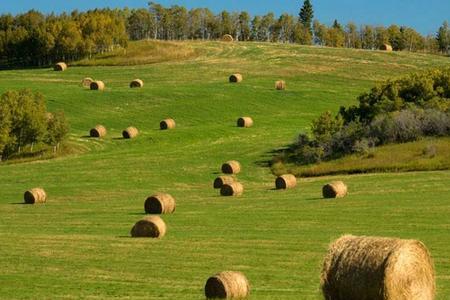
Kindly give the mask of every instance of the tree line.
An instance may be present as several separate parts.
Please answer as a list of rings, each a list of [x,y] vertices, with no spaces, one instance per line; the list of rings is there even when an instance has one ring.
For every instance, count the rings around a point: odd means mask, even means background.
[[[52,14],[46,15],[34,10],[14,16],[7,14],[0,15],[0,66],[44,66],[59,60],[69,61],[89,57],[95,54],[111,51],[118,47],[127,47],[128,40],[156,39],[163,40],[216,40],[228,33],[239,41],[278,42],[364,49],[378,49],[384,44],[389,44],[396,50],[449,53],[450,45],[450,31],[447,21],[440,27],[435,35],[423,36],[411,27],[392,25],[388,27],[367,25],[358,26],[354,23],[340,24],[336,19],[330,27],[314,19],[313,7],[309,0],[305,0],[298,16],[285,13],[277,17],[274,13],[252,16],[247,11],[235,12],[223,11],[217,14],[206,8],[198,8],[190,9],[177,5],[166,7],[150,1],[147,8],[133,9],[98,9],[85,12],[74,11],[69,14],[64,13],[59,15]]]

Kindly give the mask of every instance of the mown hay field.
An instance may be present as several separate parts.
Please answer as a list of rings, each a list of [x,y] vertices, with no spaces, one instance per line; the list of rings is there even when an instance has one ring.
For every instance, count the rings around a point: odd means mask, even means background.
[[[111,298],[134,299],[204,299],[203,287],[209,277],[221,271],[230,270],[243,272],[251,284],[251,299],[321,299],[320,274],[329,243],[344,234],[393,237],[422,240],[430,251],[436,266],[438,299],[447,299],[450,294],[450,171],[378,174],[300,179],[296,188],[284,191],[275,190],[274,176],[264,162],[272,157],[272,151],[292,142],[300,131],[308,130],[311,120],[325,110],[336,111],[340,106],[356,103],[356,96],[370,88],[377,81],[432,67],[450,65],[448,58],[419,54],[374,52],[273,44],[192,42],[185,45],[193,49],[197,56],[147,65],[70,67],[64,72],[55,72],[51,69],[0,71],[0,93],[10,89],[28,88],[44,93],[50,111],[64,110],[71,124],[70,141],[85,151],[56,159],[18,164],[8,163],[0,166],[0,299],[100,299]],[[144,217],[144,200],[156,192],[169,193],[176,199],[175,214],[161,216],[168,227],[165,237],[157,240],[130,238],[130,231],[134,224]],[[211,184],[219,176],[221,163],[238,159],[243,170],[237,175],[245,190],[241,197],[221,197]],[[348,185],[348,197],[337,200],[322,200],[322,185],[341,179]],[[24,191],[34,187],[43,187],[48,195],[46,205],[22,205]],[[106,88],[101,92],[84,89],[79,82],[86,76],[105,82]],[[88,138],[89,130],[99,124],[105,125],[108,135],[102,140]],[[122,130],[130,126],[138,127],[139,135],[133,140],[122,139]],[[242,116],[251,116],[255,124],[250,128],[238,128],[235,121]],[[160,131],[159,122],[172,117],[178,125],[174,130]],[[129,83],[137,77],[146,82],[142,89],[129,89]],[[240,84],[229,84],[228,77],[239,72],[245,78]],[[276,91],[273,83],[285,79],[288,88],[284,91]]]

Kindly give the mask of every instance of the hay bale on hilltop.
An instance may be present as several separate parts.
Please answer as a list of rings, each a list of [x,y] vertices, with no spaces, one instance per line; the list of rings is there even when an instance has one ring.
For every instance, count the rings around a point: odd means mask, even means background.
[[[235,181],[235,182],[227,184],[225,184],[221,187],[220,194],[223,196],[240,196],[243,194],[244,190],[244,188],[242,184],[238,182]]]
[[[95,81],[92,78],[88,77],[87,77],[83,79],[81,83],[82,86],[86,88],[90,88],[91,83]]]
[[[206,283],[205,288],[205,295],[207,299],[244,299],[248,297],[250,292],[250,286],[248,281],[244,274],[240,272],[229,271],[225,271],[217,274],[209,278]]]
[[[229,82],[232,83],[239,83],[243,81],[243,76],[241,74],[237,73],[236,74],[232,74],[229,78]]]
[[[393,47],[391,45],[387,44],[383,44],[382,46],[381,44],[380,50],[384,51],[391,52],[393,51]]]
[[[90,86],[90,90],[96,90],[103,91],[105,87],[105,85],[103,81],[94,81],[92,82],[91,82]]]
[[[236,174],[240,173],[241,169],[241,166],[239,162],[234,160],[233,161],[229,161],[223,164],[221,168],[222,172],[225,174]]]
[[[123,138],[128,139],[132,139],[138,136],[139,132],[137,128],[133,127],[129,127],[124,130],[123,130],[122,134]]]
[[[230,184],[235,182],[235,180],[233,177],[229,176],[218,176],[214,181],[213,185],[214,189],[218,189],[222,188],[222,186],[226,184]]]
[[[324,260],[321,278],[321,287],[325,299],[331,299],[360,300],[364,299],[377,300],[433,300],[435,296],[435,283],[433,262],[427,249],[420,241],[412,240],[403,240],[390,238],[370,237],[359,237],[348,235],[342,237],[331,244],[327,255]]]
[[[285,90],[286,88],[286,82],[282,80],[277,81],[275,82],[275,86],[276,90]]]
[[[234,40],[234,39],[230,34],[227,34],[223,35],[221,40],[224,42],[233,42]]]
[[[296,187],[297,183],[297,179],[294,175],[290,174],[286,174],[276,178],[275,183],[276,189],[291,189]]]
[[[133,80],[130,84],[130,88],[142,88],[144,84],[144,82],[140,79],[137,79]]]
[[[237,126],[243,128],[249,128],[253,126],[254,122],[252,118],[250,117],[240,117],[237,121]]]
[[[176,127],[176,123],[174,119],[166,119],[160,122],[160,129],[163,130],[167,130],[174,129]]]
[[[40,188],[34,188],[30,190],[29,190],[24,193],[24,200],[25,204],[32,204],[41,203],[45,203],[47,199],[47,195],[44,189]]]
[[[107,132],[106,128],[104,126],[100,125],[96,125],[95,127],[90,130],[90,137],[97,138],[102,138],[106,136]]]
[[[176,208],[176,204],[175,200],[170,194],[162,193],[157,193],[147,198],[144,205],[145,212],[148,214],[169,214],[174,213]]]
[[[54,71],[64,71],[68,69],[68,67],[66,63],[62,62],[57,62],[59,63],[56,63],[54,67]]]
[[[136,223],[132,228],[130,233],[132,237],[137,237],[162,238],[166,234],[167,228],[165,222],[158,216],[147,216],[141,220]]]
[[[348,189],[344,182],[340,181],[335,181],[325,185],[322,189],[323,197],[328,199],[333,198],[342,198],[346,196],[348,192]]]

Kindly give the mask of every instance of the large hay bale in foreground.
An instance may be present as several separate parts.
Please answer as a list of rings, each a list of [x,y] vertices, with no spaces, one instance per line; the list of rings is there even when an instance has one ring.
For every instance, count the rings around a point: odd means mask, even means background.
[[[205,285],[205,295],[207,299],[212,299],[216,298],[223,299],[244,299],[248,297],[250,292],[250,286],[248,281],[244,274],[240,272],[228,271],[224,271],[213,276],[208,279]]]
[[[384,51],[391,52],[393,51],[393,47],[391,45],[387,44],[383,44],[380,48],[380,50]]]
[[[235,182],[235,180],[233,177],[229,176],[219,176],[214,180],[214,184],[213,185],[214,189],[218,189],[222,188],[222,186],[226,184],[230,184]]]
[[[63,71],[67,70],[68,67],[66,63],[62,62],[57,62],[59,63],[56,63],[54,67],[54,71]]]
[[[93,81],[90,85],[90,90],[96,90],[103,91],[105,87],[105,85],[103,81]]]
[[[174,119],[166,119],[160,122],[160,129],[163,130],[167,130],[174,129],[176,127],[176,123]]]
[[[331,245],[324,261],[321,277],[321,286],[325,299],[332,300],[433,300],[435,296],[435,283],[433,263],[429,253],[424,244],[415,240],[404,240],[388,238],[370,237],[359,237],[348,235],[340,238]]]
[[[175,212],[176,207],[176,203],[174,198],[169,194],[163,193],[157,193],[147,198],[144,205],[145,211],[148,214],[170,214],[174,212]]]
[[[140,79],[137,79],[133,80],[130,84],[130,88],[142,88],[144,84],[144,82]]]
[[[276,189],[291,189],[296,187],[297,183],[297,179],[294,175],[290,174],[286,174],[276,178],[275,183]]]
[[[100,125],[96,125],[94,129],[93,127],[90,131],[90,137],[97,138],[102,138],[106,136],[107,132],[106,128],[104,126]]]
[[[282,80],[278,80],[280,81],[276,81],[275,86],[276,90],[285,90],[286,88],[286,82]]]
[[[90,88],[91,83],[95,81],[92,78],[88,77],[87,77],[83,79],[81,83],[83,87],[88,88]]]
[[[129,127],[124,130],[123,130],[122,134],[123,138],[128,139],[132,139],[138,136],[139,132],[137,128],[133,127]]]
[[[234,160],[233,161],[229,161],[223,164],[221,168],[222,172],[225,174],[236,174],[240,173],[241,169],[241,166],[239,162]]]
[[[237,73],[232,75],[229,78],[229,82],[232,83],[238,83],[242,82],[243,78],[243,76],[241,74]]]
[[[158,216],[147,216],[135,224],[130,232],[132,237],[143,237],[158,238],[162,238],[165,234],[167,229],[166,225],[162,219]]]
[[[47,195],[43,188],[34,188],[30,190],[29,190],[24,193],[24,201],[26,204],[45,203],[47,199]]]
[[[240,127],[244,128],[248,128],[252,127],[254,123],[252,118],[250,117],[240,117],[237,121],[237,126]]]
[[[322,189],[323,197],[328,199],[333,198],[342,198],[346,196],[348,191],[348,189],[344,182],[340,181],[335,181],[333,182],[325,185]]]
[[[223,35],[221,40],[224,42],[233,42],[234,40],[233,36],[229,35],[231,34],[226,34],[224,35]]]
[[[222,196],[240,196],[243,194],[244,190],[244,188],[242,184],[238,182],[235,181],[235,182],[228,184],[224,184],[221,188],[220,192]]]

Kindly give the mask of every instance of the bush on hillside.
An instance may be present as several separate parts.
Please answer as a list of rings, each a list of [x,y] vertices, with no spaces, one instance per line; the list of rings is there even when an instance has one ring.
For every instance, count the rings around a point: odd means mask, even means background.
[[[29,144],[32,148],[34,144],[42,143],[56,147],[63,141],[68,131],[68,124],[62,112],[54,114],[47,113],[44,98],[40,93],[34,93],[29,90],[23,90],[19,91],[8,91],[3,94],[0,99],[0,155],[1,159],[6,159],[11,155],[16,153],[20,154],[23,148]]]
[[[391,143],[404,143],[414,141],[424,136],[443,136],[450,135],[450,69],[429,71],[422,74],[416,74],[394,81],[389,81],[384,84],[376,86],[368,93],[363,94],[359,98],[360,105],[341,109],[337,116],[333,116],[330,112],[325,112],[311,123],[312,139],[306,134],[301,134],[295,144],[284,154],[284,158],[299,164],[309,164],[341,157],[348,154],[357,153],[368,155],[373,147]]]

